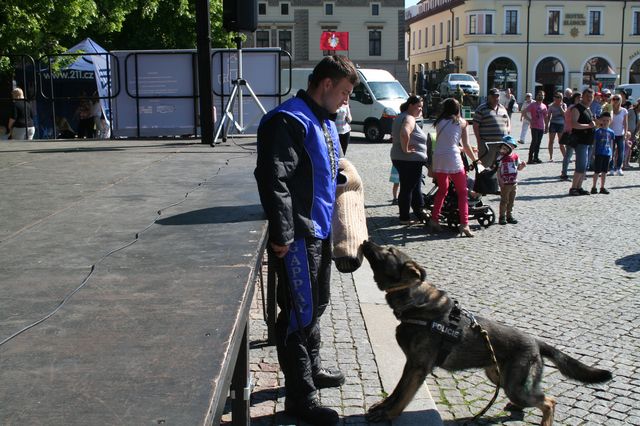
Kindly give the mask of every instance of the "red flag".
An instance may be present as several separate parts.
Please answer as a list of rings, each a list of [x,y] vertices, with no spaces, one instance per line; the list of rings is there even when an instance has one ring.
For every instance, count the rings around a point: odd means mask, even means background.
[[[329,50],[333,51],[340,50],[349,50],[349,32],[324,32],[321,34],[320,45],[320,50]]]

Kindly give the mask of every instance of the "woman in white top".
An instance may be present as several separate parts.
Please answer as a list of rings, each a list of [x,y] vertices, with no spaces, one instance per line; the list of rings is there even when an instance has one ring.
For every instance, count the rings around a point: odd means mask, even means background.
[[[432,167],[438,188],[434,201],[430,225],[433,230],[440,231],[439,216],[449,188],[449,178],[453,181],[457,195],[460,225],[459,224],[460,233],[464,233],[468,237],[473,237],[468,224],[468,199],[466,173],[461,155],[460,141],[465,152],[473,162],[477,161],[468,141],[467,122],[460,115],[460,105],[457,100],[449,98],[442,102],[442,112],[434,123],[437,133],[436,143],[433,153]]]
[[[338,109],[335,122],[339,136],[340,143],[343,153],[346,154],[347,149],[350,139],[350,134],[351,128],[349,123],[350,123],[352,119],[350,109],[348,104],[343,105]]]
[[[525,93],[525,99],[520,110],[521,112],[520,120],[522,123],[522,127],[518,143],[523,144],[525,143],[525,139],[529,129],[529,123],[530,125],[529,119],[526,113],[527,109],[532,102],[532,93]]]
[[[621,98],[620,94],[616,94],[611,97],[612,103],[612,113],[611,111],[612,120],[610,128],[613,130],[615,135],[613,147],[613,153],[610,164],[610,175],[623,175],[622,166],[624,157],[625,135],[628,129],[628,110],[621,106]]]

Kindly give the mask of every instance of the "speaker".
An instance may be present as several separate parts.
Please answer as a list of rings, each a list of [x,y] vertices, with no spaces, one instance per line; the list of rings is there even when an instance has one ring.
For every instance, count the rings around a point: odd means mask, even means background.
[[[257,0],[223,0],[223,25],[224,29],[230,32],[246,31],[253,32],[257,29],[258,21],[258,13]]]

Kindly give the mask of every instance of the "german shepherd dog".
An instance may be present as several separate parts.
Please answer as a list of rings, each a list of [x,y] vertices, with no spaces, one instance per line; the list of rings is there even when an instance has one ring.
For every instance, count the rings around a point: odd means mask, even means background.
[[[393,419],[402,413],[428,375],[437,367],[450,371],[484,368],[489,379],[497,386],[498,376],[485,341],[477,330],[471,328],[471,317],[460,315],[457,334],[458,340],[448,344],[444,335],[425,325],[435,321],[446,324],[455,302],[445,292],[426,282],[426,271],[406,254],[393,247],[382,247],[366,240],[363,245],[363,254],[369,262],[374,273],[374,279],[380,290],[387,292],[386,300],[401,323],[396,329],[396,338],[407,359],[401,378],[395,389],[388,397],[372,406],[367,414],[368,420],[376,422]],[[537,407],[542,411],[542,426],[552,426],[556,401],[545,395],[540,388],[543,368],[543,357],[550,359],[564,376],[586,383],[601,383],[613,378],[610,371],[589,367],[548,344],[518,330],[481,317],[475,317],[480,326],[487,331],[500,371],[499,382],[510,401],[510,409]]]

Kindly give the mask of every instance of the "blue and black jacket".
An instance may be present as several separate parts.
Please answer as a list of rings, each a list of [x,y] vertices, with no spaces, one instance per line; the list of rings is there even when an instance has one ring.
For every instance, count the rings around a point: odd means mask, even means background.
[[[315,103],[302,89],[296,95],[273,110],[263,117],[258,130],[258,152],[257,165],[254,174],[257,181],[260,198],[269,222],[269,233],[271,242],[281,245],[291,244],[296,239],[311,237],[326,239],[330,235],[336,188],[337,166],[340,153],[338,133],[329,112]]]

